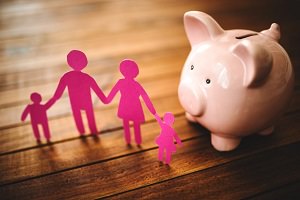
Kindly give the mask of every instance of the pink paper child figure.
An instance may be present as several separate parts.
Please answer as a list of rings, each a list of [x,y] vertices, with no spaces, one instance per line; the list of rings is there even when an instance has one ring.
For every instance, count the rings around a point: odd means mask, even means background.
[[[174,116],[172,113],[168,112],[164,114],[164,118],[162,121],[160,118],[156,113],[155,117],[159,124],[161,128],[161,132],[159,136],[156,139],[156,143],[159,147],[158,158],[161,161],[163,161],[164,151],[165,153],[165,163],[169,165],[171,160],[171,154],[175,152],[176,152],[176,146],[174,143],[174,137],[175,139],[177,144],[181,147],[182,143],[172,126],[174,122]]]
[[[51,99],[45,104],[41,104],[42,96],[38,93],[32,93],[30,97],[33,103],[26,106],[26,107],[22,114],[21,119],[23,121],[25,120],[28,114],[30,114],[32,127],[34,135],[38,143],[39,141],[40,143],[40,135],[38,127],[39,124],[42,125],[44,133],[45,139],[46,137],[47,142],[50,142],[50,137],[51,137],[48,124],[48,120],[46,112],[52,105],[55,101]]]
[[[150,99],[146,92],[143,88],[135,79],[139,73],[138,66],[134,60],[124,59],[120,64],[120,71],[125,78],[119,80],[113,88],[107,98],[108,104],[113,99],[116,94],[120,91],[120,96],[121,94],[118,110],[118,117],[123,119],[124,134],[127,144],[131,143],[130,127],[129,126],[130,121],[133,122],[135,138],[136,142],[139,146],[142,142],[140,126],[145,120],[144,114],[140,100],[140,96],[142,97],[146,105],[152,114],[155,114],[156,112]]]
[[[62,95],[66,87],[68,88],[69,97],[74,119],[78,130],[81,136],[85,133],[84,127],[81,114],[81,111],[85,111],[87,116],[88,122],[89,127],[92,134],[97,134],[97,130],[93,108],[91,96],[91,89],[95,92],[102,102],[106,102],[106,98],[102,91],[99,87],[96,82],[92,77],[85,73],[81,71],[87,66],[88,62],[86,55],[82,52],[78,50],[71,50],[67,56],[67,61],[69,65],[73,70],[68,72],[64,74],[60,81],[53,97],[53,99],[58,100]]]

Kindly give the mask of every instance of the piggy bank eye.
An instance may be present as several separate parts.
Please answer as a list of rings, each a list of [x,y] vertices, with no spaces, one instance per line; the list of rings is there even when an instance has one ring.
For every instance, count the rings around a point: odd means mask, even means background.
[[[211,80],[210,79],[206,79],[206,83],[209,84],[211,83]]]
[[[194,68],[193,64],[192,66],[191,64],[191,70],[195,69]]]

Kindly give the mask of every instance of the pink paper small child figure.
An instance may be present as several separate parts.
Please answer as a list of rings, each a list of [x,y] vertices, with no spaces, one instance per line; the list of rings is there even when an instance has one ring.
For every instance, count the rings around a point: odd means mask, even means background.
[[[140,127],[141,123],[145,122],[145,118],[140,100],[140,95],[151,113],[154,114],[156,113],[155,109],[152,104],[150,99],[146,92],[143,88],[135,79],[139,73],[138,66],[134,60],[124,59],[120,64],[120,71],[125,78],[119,80],[113,88],[107,98],[107,103],[111,102],[114,97],[119,90],[121,96],[118,109],[118,117],[123,119],[124,134],[127,144],[131,144],[131,140],[129,122],[131,121],[133,122],[135,138],[136,142],[139,146],[142,142]]]
[[[156,139],[156,143],[159,147],[158,158],[161,161],[163,161],[164,151],[165,153],[165,163],[169,165],[171,160],[171,154],[175,152],[176,152],[176,146],[174,143],[174,137],[175,139],[177,144],[181,147],[182,143],[172,126],[174,122],[174,116],[172,113],[168,112],[164,114],[164,118],[162,121],[160,118],[156,113],[155,117],[159,124],[161,128],[161,132],[159,136]]]
[[[40,94],[38,93],[32,93],[30,97],[33,103],[26,106],[26,107],[22,114],[21,119],[23,121],[25,120],[28,114],[30,114],[32,127],[34,135],[38,143],[39,141],[40,143],[40,135],[38,127],[39,124],[42,125],[44,133],[45,139],[46,137],[47,142],[50,142],[50,133],[48,124],[48,120],[46,112],[52,105],[55,101],[51,99],[45,104],[41,104],[42,98]]]
[[[68,88],[68,92],[71,106],[76,126],[81,136],[85,133],[81,112],[82,111],[86,112],[87,119],[90,130],[92,134],[97,134],[97,130],[93,108],[91,96],[91,90],[93,90],[102,102],[106,103],[106,98],[102,91],[99,87],[94,79],[89,75],[81,71],[87,66],[88,62],[86,55],[82,52],[78,50],[71,50],[67,56],[67,61],[72,70],[64,74],[60,80],[54,95],[52,99],[58,100],[62,95],[65,89]]]

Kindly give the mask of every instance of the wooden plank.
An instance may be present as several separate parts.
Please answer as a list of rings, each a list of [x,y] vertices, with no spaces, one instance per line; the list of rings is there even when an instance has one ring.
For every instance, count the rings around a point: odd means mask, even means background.
[[[10,57],[7,61],[3,60],[1,61],[2,65],[0,69],[0,74],[9,73],[13,73],[41,68],[47,68],[51,69],[51,67],[65,65],[65,54],[70,51],[70,48],[75,47],[78,49],[82,49],[88,56],[89,60],[94,60],[118,56],[131,57],[142,52],[150,52],[168,46],[168,48],[175,48],[179,45],[187,44],[187,40],[182,25],[180,26],[175,26],[171,30],[166,28],[163,30],[147,29],[134,32],[127,32],[121,35],[119,34],[112,34],[108,36],[95,39],[88,42],[86,41],[75,42],[65,45],[58,43],[52,47],[44,50],[39,48],[36,53],[24,57],[18,56],[18,59],[12,59],[16,57]]]
[[[0,87],[1,91],[17,89],[21,86],[22,88],[26,88],[29,86],[38,85],[42,85],[53,82],[57,82],[62,74],[70,69],[65,63],[65,58],[61,60],[63,64],[49,68],[40,68],[33,70],[22,71],[17,73],[9,73],[0,75]],[[156,71],[157,74],[162,70],[166,69],[166,61],[174,63],[175,61],[179,62],[172,67],[181,67],[190,49],[188,45],[183,46],[179,45],[178,46],[170,48],[167,46],[160,49],[155,49],[154,51],[140,52],[139,54],[135,54],[133,58],[137,61],[140,67],[140,76],[148,75],[144,72],[152,73],[147,71],[152,68],[152,66],[163,66],[162,69]],[[101,74],[115,73],[118,72],[118,65],[123,58],[124,60],[124,56],[120,55],[116,55],[116,57],[106,58],[93,60],[89,60],[89,65],[84,71],[88,73],[93,76]],[[45,75],[42,77],[39,75],[41,74]],[[3,96],[2,92],[0,96]]]
[[[212,168],[196,172],[159,183],[131,191],[121,194],[112,196],[108,199],[222,199],[226,200],[237,199],[244,199],[256,193],[274,188],[291,182],[300,180],[299,167],[300,163],[300,159],[299,155],[300,151],[300,143],[298,142],[293,144],[267,151],[247,157]],[[294,198],[286,198],[289,196],[282,196],[282,198],[270,198],[273,199],[295,199],[295,195],[298,191],[288,195]]]
[[[142,16],[139,18],[148,18],[152,16],[162,19],[171,14],[171,15],[182,13],[187,10],[200,10],[208,12],[224,12],[224,9],[228,14],[230,11],[251,10],[258,8],[257,1],[237,2],[231,5],[230,1],[222,1],[222,2],[215,0],[208,2],[210,3],[205,2],[193,1],[177,2],[163,1],[154,1],[150,3],[146,1],[133,2],[111,1],[109,6],[107,2],[102,1],[94,2],[86,2],[78,4],[75,2],[67,6],[59,2],[57,6],[52,7],[52,3],[41,3],[28,5],[28,3],[17,6],[10,5],[6,7],[3,5],[1,11],[3,20],[9,18],[11,23],[9,23],[5,20],[3,24],[6,29],[12,33],[13,30],[18,30],[18,32],[28,31],[27,27],[29,25],[33,26],[33,30],[37,28],[46,27],[46,30],[53,31],[50,28],[54,26],[55,28],[59,27],[61,29],[75,29],[71,26],[64,27],[65,24],[74,24],[73,19],[76,18],[79,23],[83,23],[85,18],[89,18],[91,24],[97,24],[101,23],[101,20],[93,19],[93,16],[104,16],[101,18],[105,19],[109,17],[113,20],[114,18],[121,19],[125,22],[133,16]],[[11,7],[27,10],[30,9],[30,12],[6,12]],[[260,2],[259,8],[264,11],[263,7],[270,7],[269,4],[275,2],[269,1]],[[123,17],[124,7],[126,7],[126,18]],[[44,25],[45,18],[47,19],[49,27]],[[36,24],[29,24],[31,20],[35,20]],[[282,4],[282,1],[277,1],[276,5]],[[59,9],[64,9],[66,12],[59,12]],[[25,16],[26,20],[21,23]],[[36,10],[35,5],[40,8]],[[10,35],[3,34],[2,37]],[[273,12],[270,8],[268,11]],[[66,6],[66,9],[61,7]],[[49,15],[52,17],[49,20]],[[108,9],[112,7],[114,9]],[[24,17],[20,17],[21,14]]]
[[[270,154],[261,152],[272,150],[270,155],[276,155],[278,153],[277,147],[293,144],[286,149],[295,148],[294,142],[298,150],[300,135],[298,133],[300,129],[299,125],[300,113],[294,115],[290,115],[279,122],[279,127],[273,135],[269,137],[264,137],[254,136],[244,139],[240,147],[235,151],[224,153],[218,152],[211,147],[209,134],[202,135],[197,139],[189,140],[185,141],[182,148],[178,150],[177,154],[173,156],[172,166],[168,167],[157,162],[157,150],[152,148],[122,157],[104,162],[94,162],[90,165],[80,166],[80,168],[32,179],[14,184],[4,186],[0,188],[0,193],[7,198],[20,198],[24,199],[31,198],[37,199],[70,198],[96,198],[119,193],[156,183],[168,180],[180,176],[222,165],[231,162],[238,162],[238,160],[249,156],[257,157],[262,154],[264,159]],[[56,167],[57,162],[50,162],[50,167]],[[53,153],[59,159],[62,155]],[[88,153],[87,157],[92,155]],[[75,159],[69,158],[71,161]]]
[[[155,120],[150,123],[144,124],[142,125],[143,143],[141,147],[136,147],[133,136],[133,142],[131,148],[127,146],[123,137],[123,130],[112,131],[106,134],[103,134],[96,138],[92,137],[79,138],[61,143],[56,143],[38,148],[7,155],[0,156],[0,168],[2,169],[0,173],[0,185],[18,182],[35,177],[45,176],[45,174],[59,173],[59,172],[81,167],[82,166],[90,165],[96,162],[98,163],[138,152],[156,148],[155,137],[159,134],[160,130],[159,126]],[[174,125],[182,140],[187,140],[201,135],[205,133],[202,128],[195,126],[189,126],[189,122],[184,118],[186,117],[182,115],[177,118],[176,122]],[[22,168],[17,168],[14,166],[22,166]]]
[[[96,7],[102,5],[108,6],[106,1],[96,0],[74,0],[70,2],[66,1],[62,2],[58,0],[54,0],[50,2],[43,2],[36,0],[32,0],[31,5],[25,0],[20,0],[12,2],[8,0],[4,0],[0,2],[2,7],[1,11],[5,17],[5,15],[20,17],[20,13],[24,15],[35,15],[44,12],[47,10],[65,9],[71,6],[75,7],[88,6],[90,4],[98,9],[102,12],[109,11]],[[257,0],[241,2],[237,2],[234,4],[229,4],[230,0],[225,0],[221,2],[214,0],[210,1],[209,3],[205,2],[201,2],[194,0],[188,0],[184,2],[171,2],[167,0],[154,0],[151,2],[146,1],[132,2],[128,2],[124,3],[117,0],[113,0],[109,2],[114,9],[120,9],[127,5],[131,10],[140,9],[160,9],[169,6],[187,5],[186,4],[190,5],[194,2],[199,3],[196,5],[201,5],[207,9],[216,10],[218,9],[223,10],[229,10],[233,9],[237,10],[243,8],[249,8],[253,7],[256,8],[260,6],[268,6],[271,1],[264,1],[262,2]],[[36,9],[35,4],[39,3],[39,9]],[[276,1],[277,5],[283,1]],[[134,9],[128,5],[135,6],[135,9]],[[63,14],[73,14],[71,13],[60,13]],[[258,6],[258,2],[260,3]]]
[[[293,183],[282,186],[284,187],[279,187],[271,190],[254,195],[246,199],[259,200],[273,200],[292,199],[300,199],[300,192],[299,194],[300,186],[300,181],[298,181]],[[290,174],[290,173],[291,172],[287,173]]]
[[[104,27],[104,29],[108,29],[108,32],[122,31],[125,27],[132,27],[127,25],[133,25],[127,22],[133,21],[136,26],[145,26],[145,24],[139,23],[145,19],[149,19],[151,24],[153,19],[159,19],[170,18],[182,13],[187,10],[200,4],[196,1],[184,2],[152,2],[152,6],[148,6],[149,2],[145,1],[141,1],[141,3],[135,2],[126,2],[116,1],[110,5],[102,1],[103,2],[93,3],[92,6],[87,4],[80,6],[73,5],[65,8],[65,12],[60,12],[60,10],[50,9],[49,8],[47,3],[41,3],[40,6],[47,6],[43,12],[34,13],[34,12],[24,18],[21,18],[17,15],[9,17],[11,24],[4,20],[3,24],[4,30],[0,31],[0,38],[14,37],[18,33],[23,33],[25,36],[40,33],[53,33],[57,30],[66,31],[70,34],[72,30],[78,30],[78,27],[74,26],[77,24],[85,24],[88,31],[91,24],[96,26],[93,27]],[[117,27],[113,25],[123,22],[125,26]],[[112,9],[105,9],[106,6],[115,7]],[[126,6],[126,18],[124,18],[124,9]],[[28,25],[31,25],[32,30],[28,30]],[[3,20],[7,17],[3,12]],[[77,9],[77,11],[69,12],[73,9]],[[35,20],[35,24],[29,22]],[[102,20],[98,20],[100,15]],[[43,23],[47,19],[47,24]],[[158,9],[164,6],[164,9]],[[108,20],[113,23],[107,23]],[[25,19],[22,24],[22,19]],[[9,37],[8,33],[12,34]],[[155,25],[161,25],[160,23]],[[102,31],[106,33],[106,30]]]

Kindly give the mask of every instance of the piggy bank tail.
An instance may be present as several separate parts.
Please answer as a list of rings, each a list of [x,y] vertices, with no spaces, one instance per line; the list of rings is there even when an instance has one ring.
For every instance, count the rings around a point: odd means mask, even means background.
[[[281,36],[280,30],[280,26],[278,24],[274,23],[273,23],[269,29],[262,31],[260,32],[263,34],[270,37],[275,40],[278,41],[279,41],[279,40]]]

